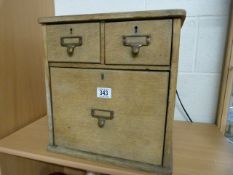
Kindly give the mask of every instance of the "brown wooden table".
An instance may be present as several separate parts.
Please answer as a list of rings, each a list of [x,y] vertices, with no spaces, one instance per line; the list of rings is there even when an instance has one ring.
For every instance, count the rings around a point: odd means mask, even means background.
[[[192,124],[185,122],[175,122],[174,127],[173,145],[174,149],[173,153],[174,155],[174,175],[233,175],[233,145],[226,140],[215,125],[207,124]],[[41,161],[60,165],[73,168],[88,170],[90,171],[106,173],[118,175],[122,174],[127,175],[147,175],[151,174],[125,168],[121,168],[112,165],[91,161],[50,152],[47,151],[48,138],[47,117],[43,117],[43,118],[33,123],[5,138],[0,141],[0,152],[4,153]]]

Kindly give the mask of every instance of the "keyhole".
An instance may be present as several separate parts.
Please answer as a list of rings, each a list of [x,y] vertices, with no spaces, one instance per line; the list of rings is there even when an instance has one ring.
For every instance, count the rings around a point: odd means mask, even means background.
[[[138,33],[138,26],[134,26],[134,33]]]
[[[72,34],[73,30],[74,29],[70,28],[70,34]]]
[[[104,73],[101,73],[101,80],[104,80]]]

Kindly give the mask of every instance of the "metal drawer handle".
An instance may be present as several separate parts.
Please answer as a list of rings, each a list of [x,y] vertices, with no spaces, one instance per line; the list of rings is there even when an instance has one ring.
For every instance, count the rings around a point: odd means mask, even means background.
[[[98,126],[101,128],[103,128],[105,124],[105,121],[108,120],[112,120],[114,117],[114,111],[109,110],[95,109],[91,109],[91,116],[98,119]]]
[[[74,51],[75,48],[82,45],[82,37],[80,36],[69,36],[67,37],[61,37],[60,42],[60,43],[62,47],[66,47],[67,48],[67,52],[68,56],[72,57],[71,56],[73,55]]]
[[[150,44],[151,40],[151,36],[149,35],[124,35],[123,38],[123,45],[126,46],[131,47],[132,51],[132,55],[135,56],[137,56],[139,53],[141,47],[144,46],[148,46]]]

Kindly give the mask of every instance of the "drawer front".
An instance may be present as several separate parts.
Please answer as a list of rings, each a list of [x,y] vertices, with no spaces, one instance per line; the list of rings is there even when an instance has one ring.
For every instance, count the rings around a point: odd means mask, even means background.
[[[69,68],[51,68],[51,82],[53,114],[55,138],[55,144],[64,147],[104,155],[156,165],[161,165],[163,148],[165,120],[167,104],[168,78],[169,72],[153,72],[131,71],[103,70],[92,70]]]
[[[48,61],[67,62],[81,62],[100,63],[100,23],[83,23],[81,24],[68,24],[54,25],[50,25],[46,26],[47,36],[47,49]]]
[[[106,64],[129,64],[153,65],[169,65],[170,63],[171,42],[172,30],[172,20],[151,20],[147,21],[141,21],[121,22],[107,23],[105,26],[105,34],[106,32],[105,40]]]

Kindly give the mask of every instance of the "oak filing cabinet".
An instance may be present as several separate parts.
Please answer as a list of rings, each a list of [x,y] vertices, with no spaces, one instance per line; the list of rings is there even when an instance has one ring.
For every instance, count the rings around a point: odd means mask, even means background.
[[[162,10],[154,11],[120,13],[39,18],[40,23],[44,25],[47,58],[46,63],[46,80],[49,126],[50,135],[49,150],[96,161],[101,161],[135,169],[163,174],[172,174],[172,128],[177,75],[180,29],[185,17],[185,10]]]

